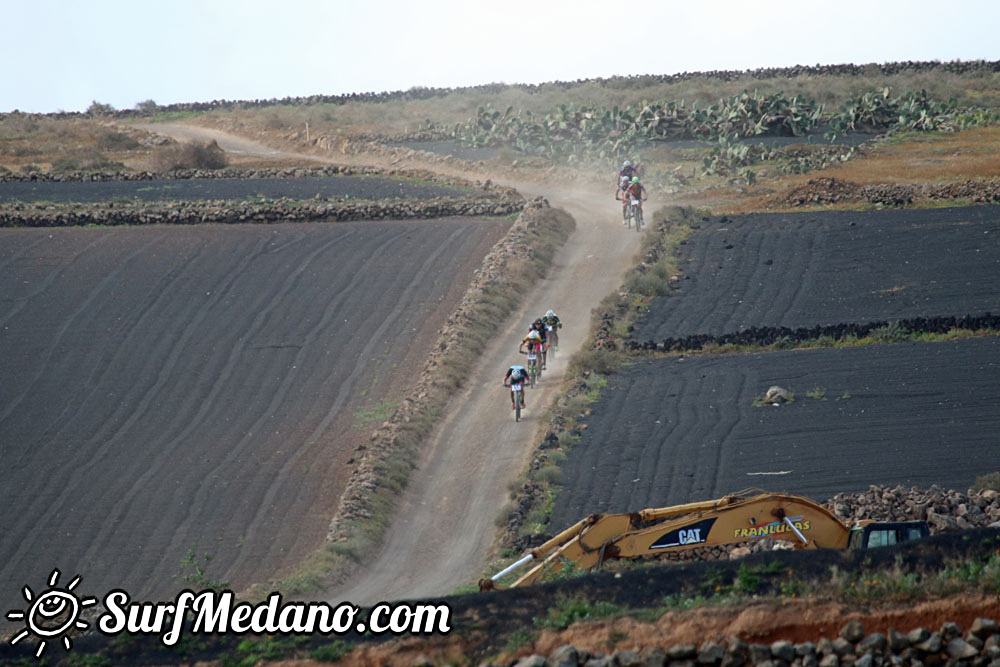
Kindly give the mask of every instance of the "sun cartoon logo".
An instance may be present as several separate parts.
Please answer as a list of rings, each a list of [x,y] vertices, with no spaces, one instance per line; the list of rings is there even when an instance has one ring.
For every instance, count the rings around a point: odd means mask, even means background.
[[[83,608],[96,604],[97,600],[91,597],[79,598],[73,591],[82,578],[78,575],[63,589],[57,587],[59,575],[58,569],[54,569],[48,581],[49,589],[36,596],[26,584],[23,589],[24,598],[30,605],[27,610],[8,610],[7,620],[25,620],[26,627],[10,639],[11,646],[34,634],[40,640],[34,657],[40,658],[49,640],[56,640],[61,636],[66,650],[70,651],[72,644],[68,632],[73,629],[84,630],[90,627],[88,623],[78,619]]]

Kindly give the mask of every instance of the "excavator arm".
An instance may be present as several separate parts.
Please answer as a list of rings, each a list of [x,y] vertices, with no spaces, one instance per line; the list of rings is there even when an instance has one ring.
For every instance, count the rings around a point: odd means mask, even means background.
[[[792,542],[796,548],[847,548],[849,529],[824,507],[807,498],[791,495],[760,493],[754,496],[744,492],[715,500],[624,514],[595,514],[577,523],[536,548],[515,564],[491,578],[480,582],[481,590],[497,587],[496,581],[518,567],[533,561],[539,561],[510,586],[515,587],[532,583],[547,569],[558,572],[567,561],[582,569],[590,569],[611,558],[630,558],[715,545],[748,542],[760,539],[778,539]]]

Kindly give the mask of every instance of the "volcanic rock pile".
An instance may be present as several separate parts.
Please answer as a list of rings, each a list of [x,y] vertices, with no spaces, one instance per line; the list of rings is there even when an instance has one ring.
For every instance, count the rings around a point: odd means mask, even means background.
[[[883,665],[966,665],[972,667],[1000,667],[1000,630],[995,620],[977,617],[966,633],[955,622],[945,622],[937,632],[921,627],[904,633],[891,629],[885,634],[877,633],[866,634],[861,622],[853,620],[846,624],[835,639],[822,638],[815,642],[793,643],[782,639],[769,644],[748,643],[735,637],[723,644],[707,640],[699,646],[693,644],[662,647],[647,647],[640,650],[618,650],[610,655],[594,653],[568,645],[561,646],[549,656],[531,655],[510,663],[514,667],[578,667],[658,667],[668,665],[676,667],[742,667],[746,665],[806,667],[875,667]]]

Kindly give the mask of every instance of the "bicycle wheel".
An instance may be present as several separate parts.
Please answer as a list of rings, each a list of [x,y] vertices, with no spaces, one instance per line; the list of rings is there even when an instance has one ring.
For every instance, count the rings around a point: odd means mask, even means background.
[[[641,232],[641,230],[643,223],[643,216],[642,209],[638,208],[635,213],[635,227],[637,232]]]
[[[521,411],[521,402],[522,390],[518,390],[514,392],[515,406],[515,421],[518,422],[520,421]]]

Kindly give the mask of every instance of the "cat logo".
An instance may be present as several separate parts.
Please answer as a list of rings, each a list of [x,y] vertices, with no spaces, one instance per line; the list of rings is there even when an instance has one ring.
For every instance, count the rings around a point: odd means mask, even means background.
[[[686,544],[702,542],[700,535],[701,530],[698,528],[687,530],[678,530],[679,536],[680,544]]]
[[[650,545],[649,549],[662,549],[674,547],[705,543],[708,539],[709,533],[717,518],[709,518],[690,525],[683,528],[679,528],[664,534],[652,544]]]

